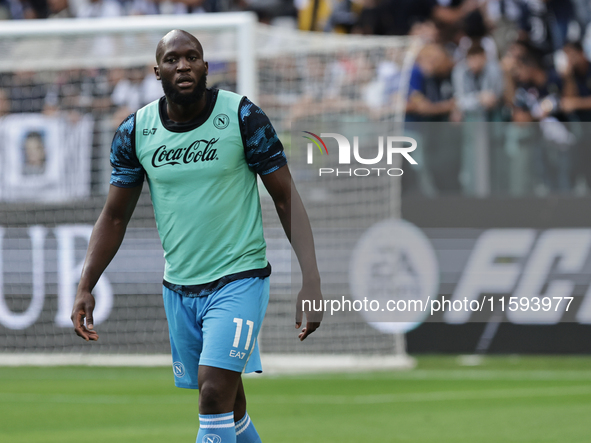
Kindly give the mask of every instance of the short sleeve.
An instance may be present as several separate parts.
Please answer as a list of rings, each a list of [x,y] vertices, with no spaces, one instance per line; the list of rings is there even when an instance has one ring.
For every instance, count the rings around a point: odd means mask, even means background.
[[[408,92],[409,96],[415,91],[423,93],[424,91],[424,77],[418,66],[415,65],[411,72]]]
[[[240,128],[247,164],[260,175],[266,175],[271,173],[285,165],[287,161],[282,144],[268,117],[260,108],[251,102],[248,98],[244,97],[240,104],[238,113],[239,117]]]
[[[125,188],[131,188],[141,185],[143,181],[145,172],[136,155],[135,148],[135,114],[131,114],[123,121],[117,130],[113,139],[110,156],[110,160],[112,168],[110,183],[115,186]]]

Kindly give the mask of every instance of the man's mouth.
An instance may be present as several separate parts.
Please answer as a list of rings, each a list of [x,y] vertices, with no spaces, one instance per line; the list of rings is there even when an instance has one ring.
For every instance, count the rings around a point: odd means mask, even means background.
[[[180,77],[176,82],[177,86],[178,86],[181,88],[186,88],[191,86],[194,84],[194,80],[192,78],[188,77]]]

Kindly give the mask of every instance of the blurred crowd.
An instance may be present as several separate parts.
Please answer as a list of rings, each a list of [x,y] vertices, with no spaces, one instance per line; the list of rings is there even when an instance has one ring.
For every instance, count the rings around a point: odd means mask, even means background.
[[[357,26],[359,31],[392,34],[405,32],[420,36],[426,44],[418,55],[411,77],[406,111],[408,122],[448,122],[424,137],[426,167],[416,173],[415,188],[426,194],[450,191],[478,195],[497,192],[515,195],[588,192],[591,184],[591,149],[585,141],[591,133],[586,122],[591,121],[591,2],[584,0],[412,0],[395,0],[399,14],[406,15],[405,19],[388,13],[389,8],[382,3],[362,10]],[[482,182],[483,171],[490,176],[487,183]],[[484,149],[487,161],[478,158]]]
[[[112,17],[136,15],[175,14],[189,14],[240,11],[248,10],[256,12],[261,20],[266,22],[281,17],[295,17],[297,13],[292,2],[283,0],[0,0],[0,19],[35,19]]]
[[[481,196],[492,193],[519,195],[558,193],[588,193],[591,189],[591,149],[584,143],[591,135],[591,88],[591,0],[163,0],[0,0],[0,19],[28,19],[215,12],[245,10],[255,11],[262,22],[324,32],[378,35],[414,35],[422,41],[405,93],[407,127],[415,132],[424,147],[422,164],[405,175],[405,191],[433,195],[447,192]],[[263,109],[275,111],[280,127],[303,117],[343,112],[347,108],[363,108],[374,117],[392,113],[401,73],[401,63],[395,49],[382,48],[376,52],[310,53],[303,60],[290,56],[258,61],[261,90],[259,101]],[[92,113],[99,118],[107,116],[112,127],[122,120],[128,113],[161,96],[162,91],[149,66],[126,69],[83,69],[54,72],[15,72],[0,74],[0,116],[17,112],[70,113],[73,120],[82,113]],[[234,90],[236,83],[235,63],[211,63],[208,85]],[[429,124],[429,130],[418,130],[418,124]]]

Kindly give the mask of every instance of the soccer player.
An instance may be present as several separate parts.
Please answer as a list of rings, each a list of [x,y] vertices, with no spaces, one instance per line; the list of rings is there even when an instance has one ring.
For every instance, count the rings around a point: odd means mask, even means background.
[[[113,168],[107,200],[93,230],[72,313],[75,333],[87,341],[99,339],[93,324],[94,298],[91,291],[120,246],[146,177],[149,185],[158,229],[164,250],[165,262],[163,297],[169,328],[175,383],[178,387],[199,389],[199,431],[196,443],[253,443],[261,441],[246,411],[246,399],[241,378],[241,372],[262,372],[257,339],[268,302],[270,266],[267,261],[257,182],[257,173],[274,201],[280,220],[297,256],[302,270],[303,282],[296,306],[296,329],[302,326],[304,300],[322,300],[311,227],[299,195],[293,186],[282,145],[267,116],[247,98],[227,91],[205,88],[208,68],[200,42],[186,31],[174,30],[164,36],[157,46],[155,75],[162,82],[164,96],[127,117],[117,130],[112,144],[111,161]],[[298,335],[302,341],[320,326],[320,313],[306,312],[306,325]]]

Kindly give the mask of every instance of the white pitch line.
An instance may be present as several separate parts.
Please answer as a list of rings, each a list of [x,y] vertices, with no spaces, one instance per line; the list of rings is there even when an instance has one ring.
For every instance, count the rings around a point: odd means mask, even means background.
[[[0,403],[5,402],[38,403],[53,403],[76,404],[137,404],[142,403],[165,404],[193,404],[197,405],[197,394],[195,397],[179,396],[146,396],[140,395],[136,396],[114,395],[64,395],[60,394],[6,393],[0,392]]]
[[[538,397],[554,397],[580,395],[591,395],[591,385],[544,388],[525,388],[490,390],[448,391],[421,393],[362,395],[328,395],[286,396],[249,396],[250,401],[258,401],[269,403],[340,404],[372,404],[395,403],[406,403],[459,400],[500,399]]]
[[[577,370],[566,371],[554,370],[483,370],[479,369],[475,370],[471,369],[445,370],[427,370],[415,369],[411,371],[405,371],[385,373],[383,372],[362,374],[358,373],[350,374],[339,374],[338,377],[344,379],[367,380],[477,380],[501,380],[512,381],[535,380],[572,381],[591,381],[591,371]],[[333,379],[335,374],[316,374],[312,375],[277,376],[276,378],[317,379]],[[252,378],[261,377],[257,373]]]
[[[373,404],[396,403],[409,403],[443,401],[497,399],[591,395],[591,386],[587,385],[580,386],[483,390],[449,391],[418,393],[364,395],[301,395],[295,396],[249,395],[249,401],[256,402],[278,404]],[[75,395],[0,393],[0,402],[90,404],[136,404],[140,403],[167,404],[197,404],[197,397],[177,396],[157,396]]]

